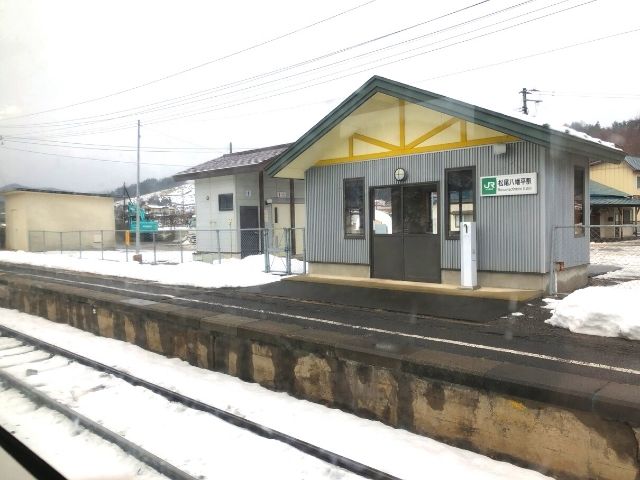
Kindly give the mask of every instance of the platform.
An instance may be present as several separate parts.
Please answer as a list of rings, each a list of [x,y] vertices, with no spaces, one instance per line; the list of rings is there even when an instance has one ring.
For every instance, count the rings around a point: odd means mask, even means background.
[[[300,300],[366,308],[379,310],[476,322],[489,322],[517,310],[523,303],[542,296],[542,291],[482,287],[475,290],[465,290],[453,285],[412,282],[380,279],[315,275],[299,275],[285,278],[280,282],[241,289],[249,292]]]
[[[466,289],[450,284],[417,282],[374,278],[337,276],[310,274],[287,277],[283,280],[290,281],[307,282],[370,288],[386,290],[421,293],[493,299],[506,300],[522,302],[541,297],[544,292],[537,290],[517,289],[490,287],[482,287],[475,289]]]

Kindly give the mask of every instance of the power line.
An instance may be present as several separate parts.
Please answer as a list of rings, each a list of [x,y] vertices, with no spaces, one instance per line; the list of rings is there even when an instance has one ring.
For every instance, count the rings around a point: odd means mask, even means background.
[[[399,55],[395,54],[384,58],[347,68],[340,71],[318,77],[282,88],[279,93],[275,93],[261,97],[255,96],[251,99],[234,103],[222,104],[212,109],[196,110],[183,114],[175,114],[150,120],[146,124],[153,124],[180,119],[209,112],[246,104],[296,92],[302,90],[359,74],[363,72],[390,65],[448,48],[466,43],[470,41],[489,36],[498,33],[529,23],[598,1],[599,0],[590,0],[580,4],[557,11],[525,21],[486,33],[468,38],[436,48],[407,56],[371,67],[362,69],[357,71],[307,85],[310,82],[329,77],[374,63],[378,63],[388,58]],[[422,48],[455,38],[487,28],[488,27],[482,27],[471,31],[450,37],[419,48]],[[301,87],[290,90],[285,90],[287,87],[305,85]],[[418,50],[415,48],[408,51],[413,51]],[[408,53],[406,51],[399,54]]]
[[[54,153],[44,152],[40,152],[31,150],[9,147],[4,145],[0,148],[4,149],[17,151],[50,156],[78,159],[102,162],[115,163],[132,164],[136,164],[136,161],[131,161],[108,159],[99,158],[91,157],[86,157],[66,155]],[[173,167],[188,168],[192,165],[178,164],[152,163],[140,162],[144,165],[149,165],[167,167]]]
[[[93,150],[122,151],[135,151],[137,147],[125,145],[91,144],[73,142],[69,142],[53,140],[40,141],[29,138],[6,136],[2,136],[1,139],[6,142],[58,147],[63,148],[73,148]],[[160,153],[208,153],[212,151],[225,151],[227,147],[152,147],[141,147],[141,149],[151,152]]]
[[[442,40],[416,48],[395,54],[370,62],[351,67],[336,73],[340,73],[374,63],[378,63],[387,58],[400,55],[432,45],[463,36],[513,20],[566,2],[567,0],[563,0],[554,4],[519,15],[493,24],[452,36]],[[381,66],[387,65],[412,58],[416,56],[422,55],[464,43],[479,38],[490,35],[534,21],[564,12],[568,10],[582,6],[598,0],[591,0],[562,10],[552,12],[546,15],[541,16],[513,25],[481,35],[476,36],[435,49],[425,52],[420,53],[394,61],[383,64]],[[226,96],[242,92],[289,78],[293,78],[300,75],[341,63],[350,60],[371,54],[373,52],[368,52],[351,57],[352,58],[345,60],[341,60],[325,66],[319,67],[295,74],[286,77],[268,81],[261,84],[250,86],[227,93],[221,95],[217,95],[210,98],[216,98],[220,96]],[[209,109],[205,110],[200,112],[192,110],[183,115],[177,114],[172,114],[168,117],[163,117],[152,119],[151,123],[153,124],[175,119],[188,117],[197,114],[221,109],[217,108]],[[479,19],[488,17],[525,4],[531,1],[522,2],[513,6],[484,15],[473,20],[463,22],[459,24],[443,29],[439,31],[417,37],[420,38],[463,25]],[[292,86],[301,85],[321,78],[325,78],[335,74],[331,73],[312,80],[305,81]],[[229,106],[235,106],[251,102],[241,102],[239,103],[233,103]],[[160,110],[165,108],[149,109],[146,113]],[[376,52],[390,47],[385,47],[372,51]],[[344,78],[351,75],[344,75],[336,79]],[[408,43],[405,41],[391,46]],[[268,98],[279,95],[271,95],[267,97],[261,99]],[[372,69],[368,68],[359,72],[366,71]],[[446,14],[450,15],[460,10]],[[314,85],[317,85],[328,82],[321,82]],[[114,120],[123,117],[117,117],[110,120]],[[301,90],[297,89],[289,92]],[[429,22],[420,22],[423,24]],[[224,106],[228,104],[220,104]],[[406,27],[404,30],[411,27]],[[186,105],[183,102],[182,106]],[[283,88],[290,88],[290,86]],[[151,122],[145,122],[148,124]]]
[[[162,121],[168,121],[195,115],[203,113],[210,111],[218,110],[252,102],[257,101],[263,100],[272,97],[295,92],[303,89],[312,87],[323,83],[327,83],[327,81],[323,82],[320,82],[300,88],[283,92],[276,94],[272,95],[264,96],[250,100],[245,101],[216,108],[212,110],[210,109],[203,111],[190,112],[190,115],[182,115],[157,119],[154,123],[158,123]],[[544,16],[533,19],[514,25],[501,29],[494,31],[481,35],[470,38],[429,51],[420,53],[384,64],[386,65],[411,58],[445,48],[451,47],[451,46],[467,42],[478,38],[496,33],[533,21],[568,10],[574,8],[591,3],[596,0],[592,0],[591,2],[585,2],[579,5],[573,6],[569,8],[559,11],[554,12]],[[576,46],[579,44],[574,44],[557,49],[553,49],[549,51],[543,52],[529,56],[523,58],[549,53],[567,48],[571,48],[572,46]],[[581,42],[580,44],[588,43],[624,34],[632,32],[621,32],[620,34],[604,37],[598,39],[594,39],[587,42]],[[329,81],[333,81],[354,74],[350,74],[329,80]],[[511,61],[515,61],[518,59],[513,59],[503,62],[499,62],[496,64],[507,63]],[[473,69],[467,69],[458,73],[464,73],[468,71],[475,70]],[[477,67],[474,69],[486,68],[486,66],[482,67]],[[447,74],[444,76],[449,76],[452,74]],[[464,34],[470,33],[469,31]],[[302,82],[307,84],[308,82]],[[441,78],[439,77],[433,77],[436,78]]]
[[[467,73],[497,66],[499,66],[515,62],[549,54],[597,42],[626,35],[633,33],[640,32],[640,27],[625,31],[580,42],[542,51],[524,56],[516,57],[502,61],[470,68],[432,77],[424,78],[417,80],[419,82],[440,79]]]
[[[108,121],[116,120],[128,117],[170,108],[183,106],[188,103],[193,103],[236,93],[246,90],[242,89],[228,93],[189,102],[180,101],[200,97],[209,93],[230,88],[294,69],[318,61],[385,39],[465,11],[485,3],[491,0],[483,0],[478,2],[414,24],[377,37],[329,52],[319,56],[263,73],[188,94],[168,99],[108,113],[37,124],[9,125],[3,125],[3,128],[15,128],[52,127],[68,125],[59,129],[70,128]],[[424,35],[380,49],[326,65],[320,68],[325,68],[354,58],[378,52],[378,51],[412,41],[482,19],[537,0],[528,0],[507,8],[434,32]],[[128,114],[102,120],[88,121],[92,119],[96,119],[125,112],[132,112]],[[249,87],[254,88],[270,83],[283,80],[282,78]],[[286,79],[316,70],[313,69],[283,78]],[[159,107],[146,110],[141,109],[155,106]],[[562,3],[570,0],[564,0]],[[162,104],[168,104],[161,107]]]
[[[370,0],[366,2],[302,27],[264,41],[211,60],[195,66],[187,68],[177,72],[122,90],[98,97],[78,102],[64,106],[52,108],[47,110],[11,117],[4,120],[9,120],[18,119],[65,109],[102,100],[109,98],[170,79],[214,63],[222,61],[258,48],[288,37],[344,15],[376,2],[378,0]]]

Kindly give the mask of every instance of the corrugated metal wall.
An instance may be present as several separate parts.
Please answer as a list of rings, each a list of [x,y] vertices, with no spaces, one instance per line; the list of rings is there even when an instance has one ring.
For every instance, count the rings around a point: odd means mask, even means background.
[[[585,176],[585,187],[584,222],[588,225],[590,219],[589,176],[589,162],[587,158],[569,154],[555,149],[547,155],[546,168],[548,174],[546,178],[548,216],[547,217],[547,225],[549,229],[549,248],[546,254],[546,261],[549,265],[553,254],[553,261],[563,261],[566,268],[589,263],[589,230],[586,228],[584,235],[576,237],[573,226],[574,222],[574,167],[578,166],[584,168]]]
[[[520,196],[480,197],[479,180],[481,176],[535,172],[539,172],[544,150],[534,144],[520,142],[508,145],[507,155],[493,156],[492,146],[486,146],[342,164],[332,166],[313,168],[306,172],[307,200],[308,260],[314,262],[369,264],[369,232],[367,227],[366,239],[345,239],[343,231],[343,178],[364,177],[367,197],[365,212],[368,227],[368,187],[394,184],[393,173],[398,166],[408,171],[408,183],[439,181],[441,197],[444,191],[444,169],[476,165],[477,182],[476,193],[476,219],[478,223],[478,268],[482,270],[499,271],[546,272],[544,241],[544,206],[541,201],[542,194]],[[445,240],[444,233],[443,201],[440,205],[440,230],[442,241],[442,269],[458,269],[460,264],[459,254],[460,246],[458,240]]]

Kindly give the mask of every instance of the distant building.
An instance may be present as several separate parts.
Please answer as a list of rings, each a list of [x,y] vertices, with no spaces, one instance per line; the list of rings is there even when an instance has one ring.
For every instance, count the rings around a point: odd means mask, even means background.
[[[76,250],[81,247],[85,249],[97,247],[104,241],[104,248],[113,248],[115,244],[115,218],[112,198],[107,195],[19,188],[2,194],[5,199],[6,223],[6,248],[12,250],[36,251],[51,250]]]
[[[284,241],[284,228],[305,227],[305,198],[304,181],[274,178],[264,174],[264,169],[287,148],[288,144],[227,154],[174,175],[176,181],[195,179],[196,227],[196,259],[209,260],[217,253],[219,239],[221,252],[226,256],[245,256],[261,252],[262,242],[258,229],[263,228],[272,229],[270,245],[282,248]],[[303,232],[299,228],[294,236],[294,252],[302,250]]]
[[[640,157],[626,156],[623,162],[615,164],[604,162],[594,162],[590,168],[590,178],[598,183],[612,188],[625,193],[629,196],[633,196],[640,197]]]
[[[604,240],[630,238],[636,238],[638,232],[636,227],[620,227],[626,225],[636,224],[636,220],[640,206],[640,198],[634,198],[626,193],[621,191],[591,180],[589,189],[591,210],[590,215],[590,225],[611,225],[611,227],[592,227],[590,231],[592,240]]]

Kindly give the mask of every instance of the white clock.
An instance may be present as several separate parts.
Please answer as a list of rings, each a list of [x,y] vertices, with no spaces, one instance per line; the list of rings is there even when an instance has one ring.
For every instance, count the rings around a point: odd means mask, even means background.
[[[406,180],[407,174],[405,169],[401,168],[397,168],[394,173],[394,177],[396,180],[397,181],[402,181]]]

